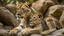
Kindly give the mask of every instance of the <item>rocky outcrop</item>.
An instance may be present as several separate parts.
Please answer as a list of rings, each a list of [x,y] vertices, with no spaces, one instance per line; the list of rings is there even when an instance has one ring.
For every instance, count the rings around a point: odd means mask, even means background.
[[[62,0],[61,4],[64,5],[64,0]]]
[[[9,32],[3,28],[4,26],[0,21],[0,36],[8,36],[8,34]]]
[[[61,23],[62,27],[64,27],[64,10],[60,18],[59,22]]]
[[[49,8],[47,14],[46,12],[46,16],[50,16],[50,15],[58,19],[60,19],[61,16],[63,12],[64,8],[64,6],[62,5],[55,5],[53,6],[52,6]]]
[[[55,4],[53,1],[49,0],[45,1],[47,0],[39,0],[35,2],[32,4],[32,7],[37,11],[41,12],[43,15],[44,11],[45,13],[47,9],[51,6]]]
[[[17,11],[16,5],[12,4],[7,4],[6,7],[9,11],[15,15]]]
[[[49,35],[46,36],[64,36],[64,27],[63,29],[57,30],[53,32]]]
[[[19,23],[18,22],[15,18],[13,14],[8,10],[4,7],[0,7],[0,22],[1,22],[5,25],[13,26],[14,27],[18,26]]]
[[[8,36],[8,31],[4,29],[0,29],[0,36]]]
[[[64,5],[64,0],[57,0],[59,4]]]

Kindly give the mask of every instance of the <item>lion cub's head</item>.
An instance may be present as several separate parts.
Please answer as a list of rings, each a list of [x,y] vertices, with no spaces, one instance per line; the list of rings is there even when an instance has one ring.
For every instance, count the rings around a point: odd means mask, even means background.
[[[30,26],[35,26],[33,25],[41,24],[41,15],[37,13],[33,13],[35,14],[31,13],[30,17],[30,21],[29,22]]]

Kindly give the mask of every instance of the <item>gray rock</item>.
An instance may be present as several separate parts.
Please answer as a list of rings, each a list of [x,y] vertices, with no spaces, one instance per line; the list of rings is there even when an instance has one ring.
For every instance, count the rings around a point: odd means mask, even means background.
[[[57,30],[48,35],[45,36],[64,36],[64,27],[63,29]]]
[[[33,34],[30,36],[41,36],[43,35],[37,34]]]
[[[8,36],[9,35],[7,30],[3,29],[0,29],[0,36]]]
[[[63,36],[64,34],[64,27],[63,29],[57,30],[52,33],[54,35],[59,36]]]

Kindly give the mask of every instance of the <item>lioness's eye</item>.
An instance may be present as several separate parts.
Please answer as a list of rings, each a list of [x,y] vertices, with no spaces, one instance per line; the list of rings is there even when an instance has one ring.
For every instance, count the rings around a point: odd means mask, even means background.
[[[21,14],[16,14],[19,15]]]
[[[19,18],[23,18],[25,17],[21,17]]]

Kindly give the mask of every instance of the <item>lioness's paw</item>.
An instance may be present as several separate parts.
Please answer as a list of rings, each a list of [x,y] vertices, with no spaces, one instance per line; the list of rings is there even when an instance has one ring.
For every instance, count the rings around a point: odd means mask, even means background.
[[[9,35],[13,35],[17,34],[17,29],[15,28],[9,32]]]

